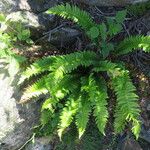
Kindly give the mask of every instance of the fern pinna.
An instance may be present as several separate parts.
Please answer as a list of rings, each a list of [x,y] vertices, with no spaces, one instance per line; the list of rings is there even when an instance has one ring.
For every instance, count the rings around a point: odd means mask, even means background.
[[[89,14],[81,10],[75,6],[71,6],[68,4],[57,6],[48,10],[48,13],[56,14],[66,18],[68,18],[79,24],[86,32],[91,31],[98,30],[99,36],[102,44],[105,45],[105,48],[100,46],[98,52],[88,51],[83,51],[71,53],[71,54],[46,57],[36,61],[28,67],[22,76],[20,82],[38,75],[41,75],[40,79],[26,89],[22,98],[21,103],[26,102],[30,99],[38,96],[42,94],[48,94],[49,98],[44,103],[42,109],[42,113],[47,112],[42,119],[43,125],[50,124],[53,119],[55,119],[55,127],[57,126],[59,136],[61,137],[65,130],[75,121],[80,138],[84,133],[91,113],[94,115],[95,121],[100,132],[105,135],[105,129],[109,117],[108,106],[108,99],[109,99],[107,91],[107,82],[104,80],[109,78],[111,85],[116,95],[116,105],[114,117],[115,117],[114,124],[114,129],[117,134],[123,131],[127,123],[131,123],[133,134],[138,138],[140,131],[140,122],[139,118],[140,114],[140,109],[138,103],[138,97],[136,94],[136,89],[129,76],[129,71],[125,69],[125,66],[119,64],[113,60],[107,60],[110,51],[119,56],[119,55],[126,54],[137,49],[142,49],[146,52],[150,52],[150,37],[138,36],[128,38],[114,46],[106,40],[119,32],[115,28],[111,31],[108,27],[115,23],[118,25],[122,22],[125,15],[125,11],[118,13],[115,20],[109,20],[107,25],[104,24],[100,25],[95,24]],[[107,55],[103,55],[102,50],[107,51]],[[93,35],[88,37],[94,37]],[[80,71],[85,70],[87,71]]]

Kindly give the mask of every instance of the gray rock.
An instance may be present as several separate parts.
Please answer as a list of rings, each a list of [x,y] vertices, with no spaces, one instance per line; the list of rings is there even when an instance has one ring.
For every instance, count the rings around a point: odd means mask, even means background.
[[[7,13],[13,12],[15,11],[24,10],[32,12],[37,13],[37,14],[43,12],[49,8],[55,6],[53,5],[59,4],[57,3],[63,1],[61,0],[1,0],[0,3],[0,12]]]
[[[55,25],[55,19],[54,15],[52,15],[46,14],[41,12],[43,12],[47,9],[55,5],[62,0],[33,0],[20,0],[13,3],[9,2],[11,3],[11,7],[13,6],[10,13],[7,18],[12,20],[15,21],[21,20],[28,28],[29,26],[31,30],[31,34],[34,39],[37,40],[41,38],[43,40],[42,36],[47,37],[48,41],[47,39],[48,43],[50,41],[51,44],[58,45],[58,44],[62,46],[64,43],[64,45],[75,41],[76,37],[80,35],[79,31],[69,28],[60,28],[51,34],[51,38],[49,33],[48,36],[43,35],[43,32],[52,29]]]
[[[119,144],[117,150],[143,150],[139,144],[138,141],[137,141],[133,138],[129,137],[131,138],[126,138],[121,142]]]
[[[50,28],[54,25],[54,17],[53,15],[43,14],[45,13],[35,14],[34,13],[27,11],[19,11],[15,12],[12,12],[9,16],[8,14],[7,19],[9,19],[13,21],[21,21],[28,27],[32,28],[36,28],[36,30],[46,30]]]
[[[150,104],[148,104],[147,107],[147,111],[150,111]]]
[[[18,69],[15,69],[15,65],[13,68],[12,62],[10,65],[5,65],[1,60],[0,65],[1,63],[0,74],[0,124],[0,150],[6,150],[6,149],[10,150],[14,150],[18,149],[30,138],[32,134],[31,130],[34,125],[38,124],[39,116],[40,104],[38,103],[34,103],[24,106],[18,104],[18,100],[20,99],[21,95],[21,93],[18,88],[17,83],[18,79],[17,75]],[[9,76],[8,72],[10,72],[12,76]]]
[[[31,11],[35,13],[38,13],[43,12],[49,8],[55,6],[53,5],[59,4],[57,3],[63,1],[61,0],[20,0],[18,4],[18,9],[22,10],[26,10]]]
[[[54,15],[52,15],[44,13],[44,11],[60,2],[61,0],[22,0],[2,0],[2,2],[0,2],[0,12],[2,12],[7,15],[7,18],[12,20],[15,21],[21,21],[26,24],[25,25],[31,29],[31,35],[34,36],[35,39],[38,39],[43,32],[48,30],[53,27],[55,23],[55,19]]]
[[[18,2],[19,4],[19,0],[1,0],[0,3],[0,12],[4,13],[8,13],[12,11],[12,9],[16,8],[17,4]]]
[[[129,4],[134,4],[140,2],[145,2],[149,0],[76,0],[76,1],[85,3],[86,4],[90,5],[103,6],[123,6]]]
[[[44,137],[40,138],[36,138],[34,141],[34,143],[32,143],[28,144],[25,148],[25,150],[52,150],[52,148],[50,144],[50,139],[51,141],[50,137]]]
[[[46,37],[48,41],[49,42],[54,45],[61,46],[65,46],[67,44],[75,42],[76,38],[77,40],[77,37],[81,35],[81,34],[78,30],[67,27],[61,27],[63,28],[58,28],[57,30],[57,28],[50,31],[48,33]]]
[[[150,145],[150,129],[146,130],[143,125],[142,128],[140,135],[140,138],[149,143]]]

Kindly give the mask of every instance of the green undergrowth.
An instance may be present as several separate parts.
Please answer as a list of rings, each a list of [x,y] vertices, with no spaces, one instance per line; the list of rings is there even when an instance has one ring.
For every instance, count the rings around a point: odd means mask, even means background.
[[[18,70],[21,64],[25,64],[26,60],[27,61],[26,57],[21,54],[22,48],[21,50],[21,46],[20,47],[20,52],[18,51],[16,51],[16,46],[23,45],[27,45],[29,46],[34,43],[33,42],[30,38],[30,30],[25,27],[21,20],[17,21],[13,21],[13,19],[8,19],[4,14],[0,14],[0,25],[1,23],[0,30],[0,58],[4,60],[4,62],[9,64],[9,66],[10,66],[8,70],[10,75],[13,74],[15,74]]]

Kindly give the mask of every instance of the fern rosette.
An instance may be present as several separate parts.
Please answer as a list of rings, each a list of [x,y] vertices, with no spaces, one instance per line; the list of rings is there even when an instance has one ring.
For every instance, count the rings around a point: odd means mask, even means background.
[[[59,5],[48,10],[47,13],[59,15],[64,18],[69,19],[80,25],[92,42],[96,42],[100,40],[98,46],[99,51],[96,52],[92,51],[81,51],[63,55],[51,56],[38,60],[32,64],[27,69],[23,74],[21,82],[34,76],[40,75],[44,74],[39,80],[25,90],[22,103],[33,97],[37,97],[41,94],[48,94],[49,98],[43,105],[42,111],[47,110],[51,111],[49,118],[45,124],[49,124],[54,118],[51,114],[57,114],[56,128],[60,137],[73,122],[75,122],[78,132],[79,138],[83,135],[86,130],[87,125],[89,121],[89,116],[92,114],[95,119],[97,127],[104,136],[109,116],[108,105],[108,99],[110,99],[108,92],[108,84],[107,86],[108,78],[116,97],[116,106],[114,112],[114,129],[116,133],[122,132],[126,127],[127,123],[131,124],[133,134],[138,138],[140,131],[140,108],[138,102],[138,97],[136,93],[136,89],[129,76],[129,72],[122,66],[118,63],[112,63],[116,60],[107,59],[111,52],[115,53],[116,56],[126,54],[140,48],[146,52],[150,52],[150,38],[146,36],[140,36],[130,37],[122,41],[118,44],[114,45],[108,42],[110,37],[111,38],[123,29],[121,25],[126,15],[126,11],[121,11],[116,15],[115,20],[109,19],[106,24],[97,25],[93,20],[88,13],[79,9],[77,6],[72,6],[68,4],[64,5]],[[111,29],[116,23],[119,30],[115,28]],[[98,30],[98,34],[92,34],[97,30]]]

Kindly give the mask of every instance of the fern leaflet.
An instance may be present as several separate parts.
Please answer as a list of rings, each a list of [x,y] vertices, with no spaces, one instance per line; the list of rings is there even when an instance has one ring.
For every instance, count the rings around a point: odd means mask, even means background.
[[[45,83],[47,76],[43,76],[43,77],[27,88],[26,89],[23,96],[22,97],[20,102],[23,103],[24,103],[30,99],[34,97],[38,97],[42,94],[44,94],[48,93],[48,90]]]
[[[140,131],[139,129],[140,129],[139,125],[140,127],[139,115],[140,111],[139,106],[137,100],[138,102],[138,97],[135,93],[135,88],[131,81],[127,72],[123,72],[125,73],[113,79],[113,86],[115,90],[117,97],[117,103],[115,115],[115,130],[117,133],[122,132],[125,127],[126,123],[126,121],[131,121],[133,126],[132,131],[136,137],[137,139]]]
[[[104,133],[104,129],[105,129],[108,117],[108,111],[106,105],[107,107],[107,97],[108,99],[107,92],[105,82],[104,83],[103,79],[98,79],[96,80],[93,76],[92,74],[89,78],[89,92],[90,100],[92,104],[94,107],[94,115],[96,119],[96,123],[99,130],[102,134],[106,134]]]
[[[50,70],[51,66],[53,63],[55,59],[55,56],[49,56],[51,57],[46,57],[38,60],[36,61],[27,68],[22,74],[22,76],[19,82],[20,83],[21,83],[26,79],[28,79],[34,75],[37,75],[43,73],[43,72],[51,70],[51,68]]]
[[[68,126],[72,123],[74,115],[77,113],[78,107],[79,102],[80,98],[79,99],[73,95],[69,97],[67,102],[66,104],[66,108],[65,106],[61,114],[60,115],[60,121],[59,125],[58,134],[61,140],[61,138],[62,134],[67,127],[70,127]]]
[[[76,116],[76,123],[78,130],[79,134],[79,138],[82,138],[80,137],[84,134],[88,121],[91,110],[90,102],[88,98],[88,93],[85,92],[83,88],[85,85],[82,85],[82,89],[80,90],[83,90],[81,94],[81,100],[79,101],[78,112]],[[82,83],[84,83],[83,81]]]
[[[76,6],[71,6],[71,5],[67,3],[66,5],[62,4],[63,5],[59,5],[49,9],[47,12],[47,13],[51,14],[55,14],[61,16],[61,17],[73,20],[74,22],[78,24],[86,31],[90,30],[91,27],[95,26],[95,24],[92,19],[90,15],[86,12],[81,10]]]
[[[121,55],[126,54],[133,51],[134,50],[139,49],[143,49],[143,51],[148,52],[150,52],[150,36],[144,36],[138,35],[140,36],[131,37],[127,38],[121,42],[120,43],[117,47],[117,49],[115,53],[118,55]]]

